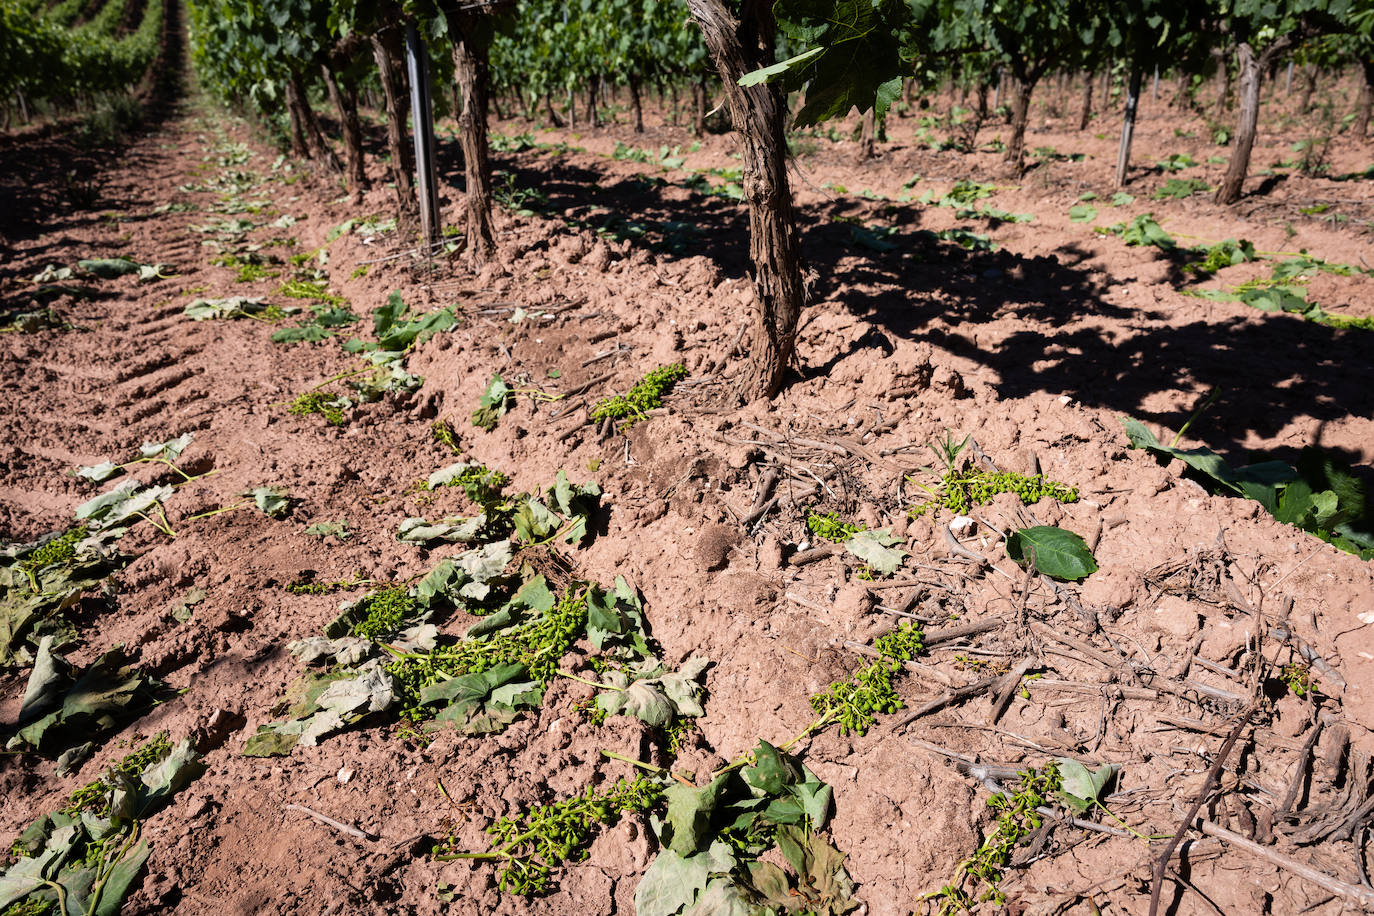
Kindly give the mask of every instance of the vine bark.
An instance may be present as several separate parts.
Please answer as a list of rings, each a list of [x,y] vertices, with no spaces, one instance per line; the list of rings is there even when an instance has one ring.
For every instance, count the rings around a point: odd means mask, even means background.
[[[806,298],[799,239],[786,168],[785,103],[779,88],[765,82],[742,88],[737,81],[747,73],[773,63],[774,24],[769,3],[745,0],[738,20],[721,0],[688,0],[688,6],[721,78],[731,122],[741,139],[743,192],[749,215],[750,247],[756,293],[752,326],[753,338],[748,365],[741,380],[741,394],[748,399],[774,397],[782,387],[786,372],[795,357],[796,327]]]

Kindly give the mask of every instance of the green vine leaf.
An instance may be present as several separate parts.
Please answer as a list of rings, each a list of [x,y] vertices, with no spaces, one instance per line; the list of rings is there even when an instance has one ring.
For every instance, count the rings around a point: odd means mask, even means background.
[[[1008,556],[1019,564],[1030,558],[1038,571],[1053,578],[1070,581],[1080,580],[1098,570],[1098,565],[1083,539],[1075,533],[1053,526],[1037,526],[1019,530],[1008,537],[1006,544]]]

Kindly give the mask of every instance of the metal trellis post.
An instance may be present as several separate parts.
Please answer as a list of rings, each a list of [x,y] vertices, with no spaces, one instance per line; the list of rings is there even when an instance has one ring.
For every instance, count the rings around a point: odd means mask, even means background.
[[[440,241],[441,228],[435,169],[433,111],[427,50],[413,22],[406,25],[407,66],[411,90],[412,120],[422,229],[426,245],[432,250]]]

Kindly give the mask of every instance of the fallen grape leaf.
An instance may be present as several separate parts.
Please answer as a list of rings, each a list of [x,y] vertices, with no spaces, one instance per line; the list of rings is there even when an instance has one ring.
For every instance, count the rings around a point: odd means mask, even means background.
[[[304,534],[323,538],[330,536],[336,537],[343,541],[352,537],[352,532],[348,529],[348,521],[323,521],[307,526],[304,530]]]
[[[1038,571],[1053,578],[1070,581],[1075,581],[1085,578],[1099,568],[1083,539],[1075,533],[1054,526],[1035,526],[1016,531],[1007,538],[1006,547],[1008,556],[1014,561],[1020,563],[1030,557]]]
[[[228,298],[207,299],[203,298],[194,300],[183,309],[183,314],[195,321],[200,321],[255,316],[267,310],[269,306],[263,297],[226,297]]]
[[[246,494],[252,497],[257,508],[270,518],[277,519],[285,518],[290,513],[291,501],[289,495],[275,488],[267,486],[260,486],[250,491]]]
[[[1118,764],[1105,764],[1093,772],[1080,762],[1067,758],[1055,758],[1061,782],[1058,794],[1069,807],[1080,814],[1085,813],[1095,801],[1100,801],[1102,794],[1120,769]]]
[[[441,541],[452,543],[471,543],[476,541],[487,520],[485,514],[472,517],[452,517],[430,522],[422,518],[411,518],[403,520],[398,529],[397,540],[409,543],[426,544]]]
[[[899,568],[907,552],[895,546],[904,543],[903,539],[892,535],[890,529],[865,529],[855,533],[843,543],[846,550],[868,564],[876,572],[886,576],[893,575]]]
[[[125,258],[113,258],[111,259],[84,259],[78,261],[78,268],[105,280],[139,272],[140,264]]]
[[[494,429],[499,418],[508,411],[510,396],[510,389],[499,374],[494,374],[479,399],[479,405],[472,414],[472,421],[474,425],[486,431]]]
[[[129,480],[123,482],[113,489],[79,506],[75,512],[75,519],[88,521],[93,529],[111,529],[136,516],[144,517],[173,493],[172,487],[168,485],[140,489],[139,481]]]
[[[107,734],[152,706],[162,682],[126,665],[122,649],[117,647],[105,653],[78,673],[65,665],[65,660],[36,665],[31,675],[26,697],[32,692],[35,699],[21,711],[21,718],[28,723],[9,739],[6,748],[12,750],[32,750],[53,756],[96,735]]]
[[[144,459],[162,459],[173,463],[194,440],[194,433],[188,432],[174,439],[159,443],[143,443],[140,448],[140,457]]]
[[[1073,206],[1068,210],[1070,221],[1078,223],[1092,222],[1098,215],[1098,209],[1094,206],[1085,203]]]
[[[705,787],[688,786],[675,782],[666,789],[667,810],[664,816],[665,834],[668,838],[668,848],[680,856],[689,856],[695,853],[707,837],[712,816],[727,782],[728,773],[717,777]]]
[[[625,670],[608,671],[601,680],[611,688],[598,694],[595,701],[597,708],[608,714],[632,715],[655,727],[662,727],[683,716],[694,717],[704,715],[701,700],[704,690],[696,680],[710,663],[707,659],[695,656],[688,659],[677,672],[666,671],[656,659],[647,659],[627,674]]]
[[[80,468],[76,471],[76,476],[96,482],[103,482],[115,476],[122,471],[122,466],[118,465],[111,461],[107,461],[98,465]]]

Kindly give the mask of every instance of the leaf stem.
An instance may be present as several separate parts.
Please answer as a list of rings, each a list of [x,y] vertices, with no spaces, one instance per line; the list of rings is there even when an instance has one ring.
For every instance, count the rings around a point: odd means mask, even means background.
[[[187,517],[184,521],[191,521],[211,517],[216,515],[233,511],[247,507],[248,503],[240,503],[231,506],[223,507],[201,513]]]
[[[661,767],[624,755],[608,750],[603,749],[599,752],[607,758],[627,763],[656,775],[670,775],[670,771],[665,768]]]
[[[626,688],[616,686],[602,683],[583,678],[572,673],[560,669],[555,672],[560,676],[598,689],[613,690],[620,692],[624,692]]]

